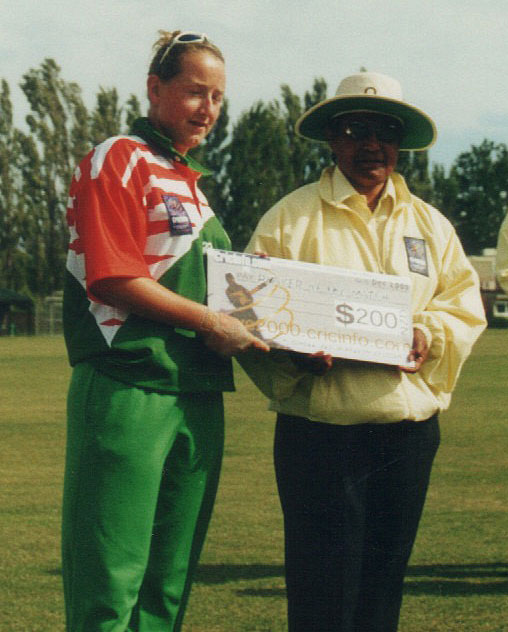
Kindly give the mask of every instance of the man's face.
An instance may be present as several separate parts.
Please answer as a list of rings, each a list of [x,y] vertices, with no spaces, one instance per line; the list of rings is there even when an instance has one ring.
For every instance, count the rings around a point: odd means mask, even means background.
[[[329,145],[336,157],[337,165],[356,190],[363,194],[368,194],[383,187],[396,165],[397,161],[402,130],[402,124],[393,117],[372,113],[359,113],[345,114],[332,120],[329,129]]]

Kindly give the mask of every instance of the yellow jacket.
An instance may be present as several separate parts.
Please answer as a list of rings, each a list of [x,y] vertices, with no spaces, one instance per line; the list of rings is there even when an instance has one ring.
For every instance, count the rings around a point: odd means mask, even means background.
[[[505,293],[508,294],[508,214],[504,220],[501,226],[498,239],[496,263],[496,272],[499,283]]]
[[[260,221],[247,247],[248,252],[263,252],[271,256],[368,271],[411,276],[413,283],[412,300],[413,324],[424,332],[430,347],[428,358],[418,373],[409,374],[387,365],[338,360],[328,374],[318,377],[297,368],[286,354],[273,351],[263,357],[252,352],[243,358],[242,364],[261,389],[271,400],[270,408],[276,411],[305,417],[318,421],[342,424],[426,419],[436,412],[447,408],[461,368],[486,323],[480,295],[477,275],[467,259],[453,228],[447,219],[434,208],[411,194],[401,175],[393,174],[374,213],[369,210],[363,197],[350,184],[336,167],[324,169],[319,181],[303,187],[289,194],[268,211]],[[411,246],[425,245],[425,254],[411,260]]]

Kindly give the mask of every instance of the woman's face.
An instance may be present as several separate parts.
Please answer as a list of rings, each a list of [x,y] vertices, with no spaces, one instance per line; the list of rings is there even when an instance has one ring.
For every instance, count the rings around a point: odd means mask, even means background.
[[[224,63],[210,52],[202,50],[188,52],[181,57],[181,72],[168,81],[163,81],[155,75],[149,75],[147,84],[150,107],[149,118],[159,130],[172,139],[175,148],[183,154],[200,143],[211,130],[219,115],[225,90],[225,72]]]

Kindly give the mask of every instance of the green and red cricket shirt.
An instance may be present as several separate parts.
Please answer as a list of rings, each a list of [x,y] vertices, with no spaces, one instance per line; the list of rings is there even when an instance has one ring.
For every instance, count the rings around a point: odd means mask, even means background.
[[[71,366],[86,360],[107,376],[132,385],[171,393],[234,390],[231,362],[208,349],[195,332],[152,321],[103,303],[91,294],[90,287],[100,279],[118,277],[150,277],[182,296],[201,303],[206,302],[206,276],[205,255],[207,247],[230,249],[230,240],[196,183],[200,175],[195,161],[188,160],[173,150],[148,142],[138,135],[112,137],[93,149],[78,166],[71,184],[67,212],[70,240],[67,259],[64,298],[64,332]],[[150,129],[145,118],[139,130]]]

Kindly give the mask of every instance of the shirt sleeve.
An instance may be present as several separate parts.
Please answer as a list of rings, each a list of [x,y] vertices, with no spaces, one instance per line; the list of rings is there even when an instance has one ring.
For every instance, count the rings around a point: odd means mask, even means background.
[[[508,294],[508,214],[504,220],[501,226],[498,238],[496,264],[496,273],[499,284],[505,293]]]
[[[88,289],[98,280],[115,277],[151,277],[150,273],[144,257],[146,238],[146,210],[143,198],[143,187],[136,181],[140,178],[134,172],[125,184],[123,180],[131,150],[113,146],[106,156],[98,173],[94,173],[93,154],[88,169],[84,171],[76,188],[74,203],[76,228],[85,257],[86,280]]]
[[[423,310],[412,315],[414,327],[421,327],[430,341],[429,355],[419,371],[419,375],[433,391],[451,393],[457,381],[460,371],[474,344],[486,325],[485,315],[480,293],[478,276],[466,257],[456,234],[453,230],[444,253],[438,285],[432,298]]]

